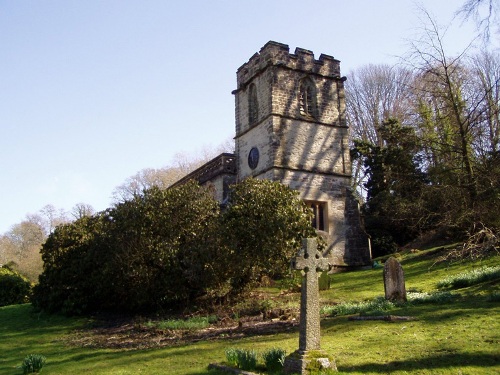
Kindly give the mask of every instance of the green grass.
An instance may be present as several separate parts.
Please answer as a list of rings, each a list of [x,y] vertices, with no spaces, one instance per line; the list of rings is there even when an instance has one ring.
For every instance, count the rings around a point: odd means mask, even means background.
[[[489,280],[452,291],[453,298],[432,300],[438,291],[436,287],[440,280],[486,266],[492,267],[500,264],[500,256],[470,263],[435,264],[434,258],[423,252],[402,259],[407,290],[412,290],[423,301],[391,307],[390,314],[412,316],[419,320],[403,322],[365,321],[349,321],[345,315],[322,319],[322,348],[334,357],[340,374],[426,374],[461,374],[482,375],[500,373],[500,285],[497,280]],[[206,370],[209,363],[226,361],[225,353],[228,348],[241,348],[261,353],[272,348],[280,348],[291,354],[298,346],[298,331],[234,339],[222,339],[215,341],[204,341],[172,347],[141,350],[100,349],[70,346],[68,340],[73,331],[88,326],[89,320],[81,318],[70,318],[33,313],[30,305],[0,307],[0,375],[22,374],[20,367],[24,358],[33,352],[47,358],[42,374],[52,375],[59,374],[149,374],[222,375],[216,371]],[[332,289],[321,292],[322,305],[354,304],[369,303],[384,294],[382,269],[371,269],[332,275]],[[273,298],[278,296],[273,290]]]

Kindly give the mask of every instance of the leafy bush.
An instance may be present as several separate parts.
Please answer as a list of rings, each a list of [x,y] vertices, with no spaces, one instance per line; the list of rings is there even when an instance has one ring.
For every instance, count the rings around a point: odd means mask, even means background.
[[[272,348],[262,353],[262,357],[268,371],[278,371],[283,367],[286,355],[286,351],[282,349],[278,348]]]
[[[33,302],[36,307],[51,311],[61,311],[68,314],[78,314],[99,309],[129,311],[153,310],[171,306],[179,306],[203,294],[207,288],[217,289],[224,276],[223,262],[219,253],[221,249],[213,238],[218,228],[219,208],[210,191],[193,184],[187,184],[178,188],[163,190],[156,188],[146,190],[143,194],[96,215],[78,220],[73,223],[57,227],[41,249],[45,269],[35,290]]]
[[[105,213],[90,217],[85,217],[72,223],[58,226],[43,245],[41,252],[44,263],[44,270],[39,278],[39,282],[33,290],[32,303],[37,308],[46,310],[50,312],[59,311],[69,314],[78,314],[91,309],[95,305],[101,302],[99,296],[105,286],[101,284],[106,281],[104,275],[104,266],[109,262],[106,258],[111,255],[109,248],[106,244],[105,228],[108,224]]]
[[[255,351],[251,350],[234,348],[226,349],[226,356],[227,362],[231,365],[239,368],[243,370],[252,370],[256,368],[257,362],[257,354]]]
[[[437,287],[440,288],[462,288],[470,286],[481,283],[487,281],[498,279],[500,278],[500,266],[492,266],[490,267],[486,266],[481,268],[475,269],[468,272],[462,273],[456,275],[450,276],[438,282]]]
[[[374,257],[378,257],[386,255],[395,254],[399,248],[391,234],[390,234],[385,230],[375,229],[371,229],[369,233],[372,238],[371,243],[373,255]]]
[[[44,269],[31,301],[39,309],[62,312],[68,314],[79,314],[101,310],[139,312],[182,308],[188,305],[209,305],[234,300],[252,284],[263,276],[277,276],[287,272],[291,256],[296,253],[304,236],[317,236],[310,223],[311,212],[298,197],[296,192],[277,182],[249,179],[235,186],[226,210],[222,212],[211,190],[199,186],[194,182],[166,190],[151,188],[107,210],[90,217],[84,217],[72,223],[56,227],[41,249]]]
[[[22,363],[21,367],[23,371],[23,374],[29,374],[42,372],[41,371],[46,362],[46,358],[42,355],[36,354],[31,354],[27,356],[26,356]]]
[[[0,267],[0,307],[8,305],[24,303],[28,302],[31,289],[31,285],[27,279],[22,276],[18,273],[7,268]]]
[[[282,277],[288,273],[290,259],[300,249],[302,237],[317,237],[320,244],[324,243],[311,225],[311,211],[298,197],[297,192],[277,182],[249,178],[232,187],[228,206],[222,217],[222,227],[226,228],[224,241],[236,256],[228,258],[228,268],[238,271],[233,274],[232,285],[236,290],[244,288],[251,282],[259,280],[264,274],[273,278]]]

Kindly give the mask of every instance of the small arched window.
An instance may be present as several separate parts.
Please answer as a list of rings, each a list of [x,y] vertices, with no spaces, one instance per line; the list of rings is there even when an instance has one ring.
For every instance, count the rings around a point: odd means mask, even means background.
[[[248,100],[249,100],[248,104],[249,112],[248,111],[249,117],[249,124],[253,124],[257,122],[258,120],[258,107],[257,92],[255,84],[251,84],[249,88]]]
[[[314,84],[311,79],[307,78],[301,81],[299,89],[299,111],[301,115],[305,116],[316,117],[316,88]]]

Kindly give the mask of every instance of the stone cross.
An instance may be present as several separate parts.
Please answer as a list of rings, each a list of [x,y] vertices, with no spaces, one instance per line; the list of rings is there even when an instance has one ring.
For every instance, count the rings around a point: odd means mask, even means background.
[[[303,272],[301,295],[299,346],[299,351],[304,352],[311,350],[320,350],[320,318],[319,295],[318,272],[329,270],[329,261],[317,250],[317,240],[314,238],[304,238],[302,241],[302,247],[295,258],[292,261],[292,268]]]
[[[407,298],[403,268],[396,258],[391,257],[386,260],[384,267],[384,272],[383,270],[384,279],[385,299],[398,302],[406,302]]]

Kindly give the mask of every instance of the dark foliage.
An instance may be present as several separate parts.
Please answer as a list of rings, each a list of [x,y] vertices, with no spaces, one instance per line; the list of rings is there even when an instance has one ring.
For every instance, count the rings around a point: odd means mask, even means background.
[[[401,126],[396,120],[389,120],[379,129],[384,141],[383,147],[366,142],[356,141],[352,156],[361,161],[368,179],[365,185],[367,192],[367,200],[364,206],[366,228],[372,238],[372,248],[374,257],[395,252],[401,246],[424,233],[437,230],[457,239],[464,239],[475,234],[474,228],[488,227],[495,232],[500,226],[498,214],[500,210],[500,159],[497,152],[474,160],[474,168],[477,172],[474,184],[475,194],[470,194],[469,185],[460,183],[466,179],[455,169],[447,167],[443,161],[431,167],[425,163],[421,156],[424,151],[424,145],[409,126]],[[423,172],[426,166],[428,171]]]
[[[402,126],[398,121],[391,119],[384,123],[379,131],[384,141],[384,146],[377,146],[367,142],[356,141],[352,156],[362,161],[365,172],[369,177],[365,185],[367,192],[367,202],[364,207],[366,218],[366,229],[372,235],[373,255],[378,256],[395,252],[397,245],[415,238],[418,234],[431,226],[434,215],[426,204],[424,198],[427,185],[427,177],[419,167],[418,141],[412,128],[408,126]]]
[[[222,213],[211,191],[192,183],[166,190],[151,188],[129,200],[98,214],[58,227],[49,237],[42,249],[44,270],[34,291],[33,304],[40,309],[75,314],[100,311],[160,311],[164,309],[178,309],[199,304],[212,304],[227,301],[243,292],[252,282],[264,275],[281,275],[286,271],[290,257],[297,248],[303,235],[316,235],[310,224],[310,212],[293,191],[278,183],[250,179],[235,187],[228,208]]]
[[[232,278],[232,287],[238,290],[242,289],[251,282],[257,280],[264,275],[271,277],[281,277],[288,273],[290,260],[300,247],[301,239],[305,237],[318,237],[311,224],[311,212],[305,204],[299,200],[296,192],[279,183],[266,180],[259,180],[250,178],[233,187],[229,206],[222,216],[222,226],[227,229],[224,236],[226,245],[235,256],[227,260],[237,263],[231,264],[231,268],[238,271]]]

